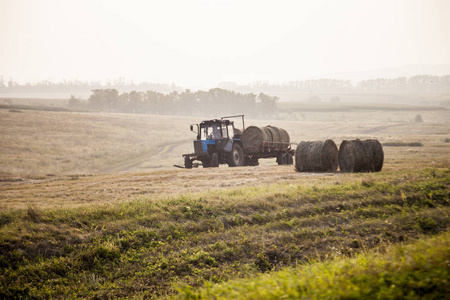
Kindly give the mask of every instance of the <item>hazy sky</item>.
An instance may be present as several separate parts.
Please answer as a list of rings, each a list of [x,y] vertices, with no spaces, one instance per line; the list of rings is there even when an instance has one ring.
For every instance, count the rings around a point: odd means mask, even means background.
[[[247,83],[259,80],[278,82],[303,79],[329,73],[369,70],[417,64],[450,64],[450,0],[298,0],[294,1],[210,0],[119,1],[71,0],[0,0],[0,74],[7,80],[11,77],[18,82],[67,79],[104,80],[121,77],[128,80],[178,84],[184,86],[212,87],[223,81]]]

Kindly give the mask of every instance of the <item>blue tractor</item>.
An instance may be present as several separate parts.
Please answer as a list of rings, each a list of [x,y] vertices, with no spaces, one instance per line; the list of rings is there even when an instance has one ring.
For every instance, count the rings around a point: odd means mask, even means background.
[[[190,129],[197,134],[197,138],[194,142],[194,153],[187,154],[183,154],[185,168],[191,168],[198,165],[195,161],[200,161],[204,168],[211,167],[217,167],[221,164],[227,164],[231,167],[242,166],[244,165],[244,156],[243,145],[241,141],[241,131],[234,127],[234,122],[228,118],[242,117],[243,127],[244,129],[244,115],[239,115],[237,116],[223,117],[220,119],[216,119],[203,121],[199,124],[194,124],[190,126]]]

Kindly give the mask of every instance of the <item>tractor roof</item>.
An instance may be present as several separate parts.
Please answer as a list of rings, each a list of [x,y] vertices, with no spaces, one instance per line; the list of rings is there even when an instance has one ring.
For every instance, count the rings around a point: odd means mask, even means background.
[[[234,123],[233,121],[227,120],[218,119],[214,119],[212,120],[206,120],[201,122],[200,125],[201,126],[208,126],[216,124],[220,124],[229,125]]]

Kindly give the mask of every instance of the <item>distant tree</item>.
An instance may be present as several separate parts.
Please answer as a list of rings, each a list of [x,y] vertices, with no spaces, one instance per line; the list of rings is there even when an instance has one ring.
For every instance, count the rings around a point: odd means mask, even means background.
[[[150,113],[156,114],[160,114],[160,104],[162,100],[163,94],[158,92],[152,91],[147,91],[144,97],[144,106],[145,112]]]
[[[179,94],[178,103],[178,107],[179,113],[184,114],[190,115],[195,112],[198,108],[198,104],[197,97],[196,93],[192,93],[189,89],[186,89],[185,92]]]
[[[78,99],[73,95],[72,94],[69,100],[68,106],[72,108],[81,108],[83,105],[82,101]]]
[[[423,121],[422,116],[419,114],[418,113],[415,117],[414,122],[417,123],[422,123]]]
[[[133,91],[129,93],[129,100],[130,112],[137,113],[142,113],[143,111],[143,102],[145,94],[141,92],[139,92]]]
[[[88,102],[88,106],[93,109],[101,111],[118,111],[120,105],[119,101],[119,97],[118,90],[114,89],[93,89],[93,94],[89,97]]]
[[[260,111],[263,116],[271,116],[275,114],[276,112],[276,104],[280,98],[276,97],[272,97],[268,95],[261,93],[258,96]]]

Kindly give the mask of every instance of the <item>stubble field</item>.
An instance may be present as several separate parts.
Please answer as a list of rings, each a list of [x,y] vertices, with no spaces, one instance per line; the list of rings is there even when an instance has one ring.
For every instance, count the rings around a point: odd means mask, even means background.
[[[385,253],[394,244],[410,243],[429,235],[437,235],[445,241],[449,238],[441,232],[448,231],[450,172],[450,130],[449,113],[445,110],[428,110],[421,113],[424,123],[413,122],[418,111],[305,112],[299,120],[246,120],[246,125],[271,125],[287,129],[293,142],[332,138],[338,146],[343,139],[374,138],[392,145],[419,143],[423,146],[384,146],[385,160],[382,172],[357,174],[333,173],[296,173],[293,166],[277,166],[274,160],[262,160],[258,167],[230,168],[224,165],[213,169],[177,169],[172,164],[182,164],[181,155],[192,151],[192,139],[196,136],[189,131],[189,124],[201,122],[202,117],[177,117],[140,115],[1,110],[0,219],[0,293],[1,297],[56,298],[160,297],[165,296],[209,298],[209,294],[196,290],[206,282],[223,285],[231,278],[249,278],[261,273],[276,274],[285,268],[304,269],[314,262],[319,264],[338,259],[349,259],[361,254]],[[445,292],[439,284],[448,279],[448,273],[431,275],[425,272],[432,282],[427,284],[419,275],[416,281],[440,295]],[[437,247],[445,260],[450,255],[446,243]],[[425,292],[414,285],[415,297]],[[436,262],[433,270],[440,270],[441,262]],[[222,290],[217,295],[227,298]],[[290,296],[289,287],[283,293]],[[318,291],[304,287],[305,291]]]

